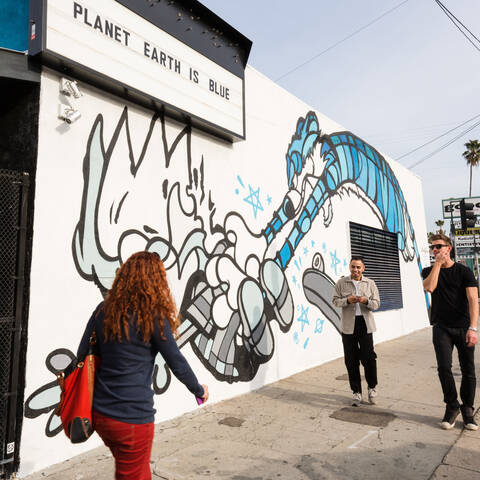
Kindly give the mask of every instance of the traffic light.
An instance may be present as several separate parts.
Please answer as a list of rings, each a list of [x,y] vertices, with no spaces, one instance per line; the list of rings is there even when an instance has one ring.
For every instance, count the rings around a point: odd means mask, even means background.
[[[464,198],[460,202],[460,206],[461,226],[463,231],[469,228],[475,227],[476,221],[476,216],[473,211],[474,205],[473,203],[466,203]]]

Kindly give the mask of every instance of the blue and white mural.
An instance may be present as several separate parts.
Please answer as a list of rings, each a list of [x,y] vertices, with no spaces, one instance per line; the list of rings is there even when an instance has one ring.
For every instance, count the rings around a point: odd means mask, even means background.
[[[324,226],[328,228],[333,216],[331,198],[346,189],[356,194],[360,200],[368,203],[378,218],[383,229],[398,234],[398,246],[406,262],[419,257],[414,231],[403,194],[393,171],[380,153],[350,132],[341,132],[322,136],[317,116],[314,112],[309,112],[305,118],[300,118],[286,155],[288,190],[282,203],[263,233],[269,244],[286,224],[291,224],[291,230],[286,241],[276,256],[276,262],[283,268],[287,266],[294,255],[299,242],[307,235],[315,218],[322,210]]]
[[[219,218],[215,189],[206,178],[204,152],[192,152],[192,130],[187,126],[172,135],[162,114],[152,115],[141,145],[133,145],[128,110],[125,106],[110,138],[105,138],[105,117],[98,113],[86,142],[83,166],[83,191],[77,227],[73,233],[72,254],[79,276],[95,284],[104,296],[110,286],[116,270],[131,253],[140,250],[156,251],[162,258],[169,273],[183,287],[179,308],[182,320],[178,342],[181,348],[188,344],[207,370],[220,382],[249,382],[255,377],[260,366],[271,359],[275,350],[274,324],[284,334],[289,334],[296,345],[305,351],[314,337],[322,335],[327,321],[339,332],[339,312],[331,304],[334,279],[327,274],[326,262],[335,276],[348,273],[348,259],[333,246],[328,247],[321,238],[308,236],[315,221],[328,229],[335,214],[331,201],[335,196],[348,192],[370,207],[384,230],[398,234],[398,247],[405,261],[420,261],[413,226],[399,182],[386,160],[380,153],[350,132],[322,133],[317,115],[313,111],[298,119],[291,140],[285,139],[286,155],[285,196],[261,228],[252,227],[251,217],[259,222],[275,203],[269,191],[237,174],[233,186],[235,196],[247,209],[231,210]],[[54,437],[62,428],[53,412],[59,397],[56,380],[38,387],[25,402],[25,416],[31,419],[49,413],[45,434]],[[153,382],[156,393],[161,395],[170,385],[170,373],[159,354],[156,360]],[[46,359],[46,367],[55,374],[73,359],[73,352],[63,348],[52,351]],[[142,177],[157,186],[147,198]],[[293,292],[300,290],[306,301],[295,305]],[[155,176],[146,158],[156,158]]]

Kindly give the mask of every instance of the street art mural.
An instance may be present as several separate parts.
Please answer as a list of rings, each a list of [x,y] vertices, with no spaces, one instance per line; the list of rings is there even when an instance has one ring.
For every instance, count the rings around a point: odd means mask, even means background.
[[[413,227],[402,191],[392,170],[382,155],[350,132],[324,134],[314,111],[299,119],[286,151],[286,191],[283,199],[263,227],[255,231],[248,218],[233,210],[218,218],[214,182],[206,178],[202,152],[192,152],[192,132],[188,126],[172,132],[161,114],[152,115],[142,145],[133,145],[126,106],[106,144],[103,115],[99,114],[93,124],[86,144],[83,168],[83,190],[79,220],[72,239],[72,254],[79,276],[95,284],[105,296],[117,269],[131,253],[141,250],[158,252],[168,271],[183,286],[179,309],[182,319],[178,342],[180,349],[188,344],[206,368],[219,382],[251,382],[260,367],[271,359],[275,350],[274,323],[282,333],[291,332],[294,343],[303,349],[308,348],[311,336],[322,334],[326,320],[339,332],[340,312],[331,305],[334,281],[324,270],[327,261],[335,275],[348,274],[348,261],[318,238],[308,238],[313,222],[320,222],[328,229],[333,217],[332,197],[348,192],[371,207],[383,229],[398,234],[398,247],[405,261],[420,260]],[[55,436],[62,428],[53,412],[59,398],[58,386],[54,380],[31,393],[25,404],[25,414],[29,419],[50,413],[45,432],[47,436]],[[270,195],[236,175],[235,195],[249,206],[255,219],[273,201]],[[57,349],[48,355],[45,366],[54,374],[66,367],[75,356],[68,349]],[[172,375],[158,354],[153,377],[154,392],[161,394],[168,389]],[[295,305],[291,290],[299,288],[303,293],[306,302]],[[161,165],[161,173],[152,177],[151,158]],[[161,148],[152,156],[153,140],[160,140]],[[312,304],[322,313],[320,318]]]

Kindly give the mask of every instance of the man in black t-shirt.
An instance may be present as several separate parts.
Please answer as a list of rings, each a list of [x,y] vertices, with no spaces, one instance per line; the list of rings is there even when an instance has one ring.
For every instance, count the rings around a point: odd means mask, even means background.
[[[477,282],[471,270],[462,264],[454,262],[450,257],[452,246],[450,238],[442,234],[436,234],[431,239],[432,243],[431,248],[435,257],[435,261],[433,265],[422,270],[423,284],[424,290],[431,293],[432,299],[431,322],[433,326],[433,343],[437,359],[438,373],[442,388],[446,405],[445,415],[441,423],[442,428],[449,429],[454,427],[456,419],[461,411],[464,423],[464,427],[470,430],[477,430],[478,426],[473,418],[476,383],[474,357],[474,346],[478,340],[477,328],[479,313]],[[452,353],[454,345],[457,349],[462,375],[460,395],[463,404],[460,406],[452,370]]]

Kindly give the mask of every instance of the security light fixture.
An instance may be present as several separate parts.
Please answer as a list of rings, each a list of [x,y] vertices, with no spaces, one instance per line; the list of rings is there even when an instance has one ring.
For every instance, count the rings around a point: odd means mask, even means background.
[[[83,95],[78,86],[77,82],[73,80],[70,80],[66,78],[62,77],[61,79],[60,88],[60,92],[65,95],[68,96],[72,96],[76,99],[80,98]]]
[[[81,117],[81,113],[77,110],[70,106],[62,104],[59,105],[58,118],[59,118],[63,120],[68,124],[74,123],[75,122]]]

